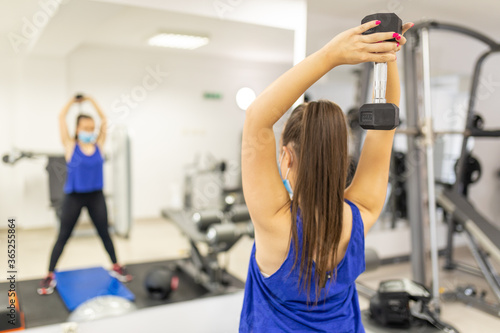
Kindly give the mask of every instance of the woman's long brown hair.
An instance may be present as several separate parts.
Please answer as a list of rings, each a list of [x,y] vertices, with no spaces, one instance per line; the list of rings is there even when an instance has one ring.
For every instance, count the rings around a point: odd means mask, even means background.
[[[294,189],[292,204],[292,237],[295,248],[295,258],[292,270],[297,266],[300,252],[300,269],[298,285],[299,290],[306,290],[308,304],[310,300],[311,282],[314,283],[316,298],[314,304],[318,302],[319,296],[328,279],[327,274],[331,268],[335,267],[331,278],[336,279],[337,252],[342,234],[344,193],[348,167],[346,119],[340,107],[327,99],[303,104],[297,107],[292,113],[286,124],[282,137],[283,147],[290,143],[297,157],[296,182]],[[299,211],[302,218],[302,250],[298,246],[298,236],[296,221]],[[315,264],[315,278],[312,282],[313,260]]]

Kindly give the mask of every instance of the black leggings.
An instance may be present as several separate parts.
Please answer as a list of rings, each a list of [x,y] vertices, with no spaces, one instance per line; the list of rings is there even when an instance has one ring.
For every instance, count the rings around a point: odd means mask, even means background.
[[[59,234],[56,242],[52,251],[49,269],[50,272],[54,271],[57,262],[76,224],[82,208],[86,207],[93,222],[113,263],[117,263],[114,247],[108,231],[108,223],[107,210],[104,196],[102,190],[88,193],[72,193],[65,196],[62,207],[61,220]]]

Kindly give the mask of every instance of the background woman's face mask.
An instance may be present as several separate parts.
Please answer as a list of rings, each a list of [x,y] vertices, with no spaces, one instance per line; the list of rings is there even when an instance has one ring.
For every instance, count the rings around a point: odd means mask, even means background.
[[[95,141],[96,140],[96,136],[94,133],[85,131],[79,131],[78,135],[78,139],[82,142],[85,143],[91,143]]]

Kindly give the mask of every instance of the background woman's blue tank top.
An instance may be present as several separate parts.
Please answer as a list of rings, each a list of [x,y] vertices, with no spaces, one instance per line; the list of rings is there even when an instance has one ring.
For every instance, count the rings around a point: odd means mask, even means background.
[[[351,237],[344,257],[337,267],[337,279],[328,281],[326,287],[321,291],[317,306],[307,303],[307,296],[305,291],[299,292],[297,285],[300,269],[299,263],[290,274],[293,265],[295,253],[293,239],[287,257],[280,268],[268,278],[264,277],[260,271],[255,258],[255,242],[252,249],[245,289],[243,308],[241,314],[239,331],[256,333],[265,332],[315,332],[356,333],[365,332],[361,320],[361,316],[355,282],[356,278],[365,270],[364,243],[364,226],[358,208],[352,203],[347,201],[351,208],[353,217]],[[302,246],[302,221],[299,214],[297,222],[299,250]],[[310,300],[315,301],[315,286],[311,283]],[[315,274],[313,262],[312,279]]]
[[[66,194],[73,193],[85,193],[102,190],[103,186],[103,166],[104,160],[98,147],[96,144],[94,154],[90,155],[83,154],[77,142],[72,156],[69,162],[67,162],[67,179],[64,187],[64,191]]]

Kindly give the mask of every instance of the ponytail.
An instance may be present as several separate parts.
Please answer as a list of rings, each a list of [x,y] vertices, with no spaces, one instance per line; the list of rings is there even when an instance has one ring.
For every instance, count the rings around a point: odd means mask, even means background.
[[[298,285],[300,290],[306,290],[309,304],[312,283],[314,284],[316,306],[321,291],[328,281],[327,273],[329,268],[335,267],[331,278],[335,280],[337,275],[336,266],[338,250],[342,233],[343,219],[343,204],[348,165],[347,144],[347,130],[345,117],[340,107],[329,101],[322,100],[301,105],[293,111],[283,133],[283,146],[293,141],[293,146],[298,158],[296,174],[296,182],[292,204],[292,237],[295,248],[295,254],[294,269],[298,261],[300,252],[300,269]],[[302,219],[302,235],[298,235],[296,221],[299,212]],[[315,279],[312,281],[312,271],[313,259],[315,263]],[[302,237],[302,249],[298,248],[298,237]]]

